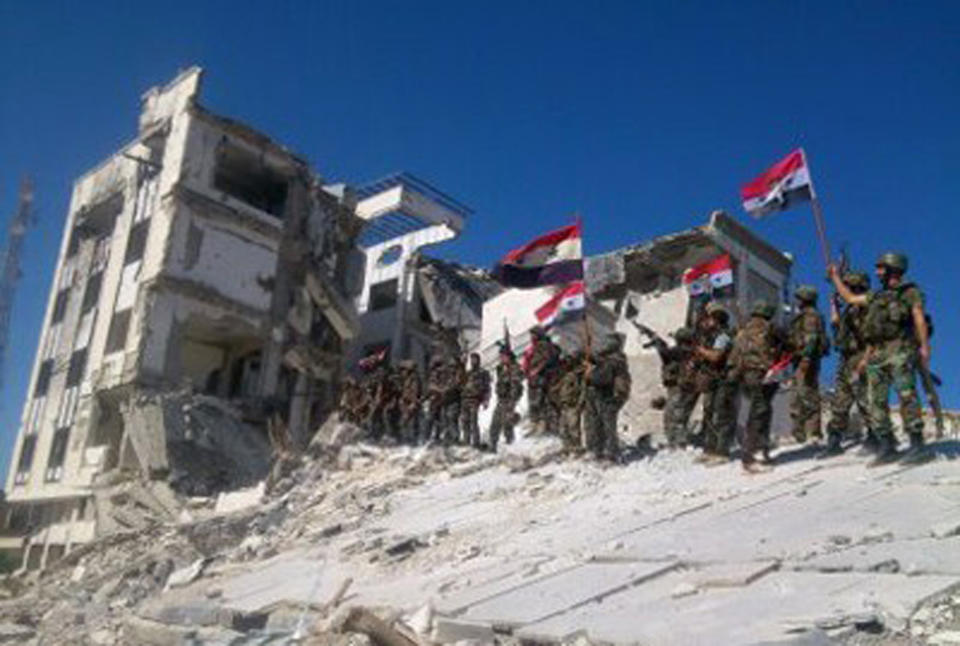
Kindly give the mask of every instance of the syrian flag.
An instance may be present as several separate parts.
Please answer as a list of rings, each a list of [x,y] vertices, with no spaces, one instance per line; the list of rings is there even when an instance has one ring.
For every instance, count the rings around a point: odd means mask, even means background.
[[[562,324],[583,314],[586,306],[584,281],[576,281],[562,288],[535,312],[536,319],[541,326],[545,327]]]
[[[785,210],[800,201],[809,200],[815,196],[803,148],[792,152],[756,178],[741,187],[741,196],[744,208],[752,217],[759,218],[773,212]]]
[[[375,368],[386,359],[388,348],[385,347],[378,351],[375,351],[364,357],[358,361],[358,366],[365,371],[369,371]]]
[[[786,380],[788,372],[792,365],[792,355],[786,354],[776,361],[766,372],[763,381],[764,384],[780,383]]]
[[[511,251],[503,257],[493,270],[493,277],[506,287],[530,288],[567,283],[583,280],[583,268],[581,227],[579,223],[549,233],[533,240],[522,247]]]
[[[692,296],[696,296],[731,285],[734,281],[732,263],[729,254],[723,254],[686,270],[683,275],[683,282]]]

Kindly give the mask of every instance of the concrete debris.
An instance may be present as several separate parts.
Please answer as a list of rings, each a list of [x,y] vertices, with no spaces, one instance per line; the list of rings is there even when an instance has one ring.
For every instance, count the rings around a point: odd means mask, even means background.
[[[706,469],[696,463],[697,452],[667,452],[620,467],[558,456],[554,438],[522,438],[497,457],[465,447],[339,446],[337,454],[298,462],[282,494],[261,488],[236,494],[245,504],[227,505],[233,494],[213,499],[172,497],[197,518],[179,524],[165,520],[105,536],[73,552],[42,574],[21,575],[22,592],[0,603],[0,621],[34,631],[24,642],[69,643],[80,630],[90,644],[277,644],[297,637],[300,644],[543,643],[708,643],[719,634],[725,644],[783,643],[823,634],[856,646],[897,644],[877,639],[925,639],[960,627],[958,536],[944,530],[940,539],[930,534],[953,513],[954,497],[930,477],[953,468],[951,463],[927,465],[893,485],[879,471],[858,482],[862,467],[852,460],[828,466],[788,463],[763,480],[741,478],[735,464]],[[134,480],[103,485],[104,496],[112,505],[165,508],[150,495],[152,483]],[[930,496],[930,486],[950,495]],[[354,468],[340,467],[346,455]]]

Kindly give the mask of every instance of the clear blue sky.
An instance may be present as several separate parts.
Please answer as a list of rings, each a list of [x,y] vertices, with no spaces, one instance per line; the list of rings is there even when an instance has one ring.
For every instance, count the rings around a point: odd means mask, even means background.
[[[140,93],[194,63],[206,68],[204,104],[267,132],[308,158],[325,178],[360,183],[403,168],[420,175],[476,209],[465,235],[442,253],[487,266],[508,247],[560,223],[575,209],[584,217],[587,253],[595,253],[703,222],[714,207],[739,215],[737,187],[798,144],[806,146],[833,243],[848,242],[855,261],[865,267],[888,246],[905,250],[937,320],[934,366],[947,382],[942,397],[960,407],[960,324],[949,269],[956,263],[960,180],[960,2],[764,2],[274,2],[171,2],[148,6],[134,3],[0,2],[0,215],[5,219],[14,209],[18,177],[27,171],[36,178],[39,224],[30,234],[11,332],[13,345],[0,402],[1,459],[5,468],[16,429],[73,179],[134,137]],[[797,257],[796,278],[825,286],[809,208],[757,223],[756,230]]]

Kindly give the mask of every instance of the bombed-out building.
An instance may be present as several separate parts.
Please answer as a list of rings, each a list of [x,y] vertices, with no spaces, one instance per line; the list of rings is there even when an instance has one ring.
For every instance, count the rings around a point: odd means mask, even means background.
[[[280,419],[289,442],[302,442],[330,407],[346,349],[360,329],[349,284],[356,240],[364,225],[350,190],[327,186],[303,159],[252,128],[209,111],[198,102],[202,70],[192,67],[164,87],[151,89],[143,97],[136,138],[75,182],[6,487],[8,507],[2,548],[22,555],[26,566],[36,569],[91,539],[109,523],[94,503],[98,486],[121,471],[159,480],[181,478],[189,491],[189,473],[206,455],[218,472],[249,469],[252,478],[269,457],[270,445],[261,429],[266,418]],[[164,491],[154,491],[151,500],[163,507]],[[242,461],[256,455],[257,468]],[[258,432],[244,433],[248,425],[259,425]]]

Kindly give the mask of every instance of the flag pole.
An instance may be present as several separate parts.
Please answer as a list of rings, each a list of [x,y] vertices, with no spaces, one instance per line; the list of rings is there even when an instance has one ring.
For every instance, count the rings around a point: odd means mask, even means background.
[[[815,190],[811,171],[805,151],[802,147],[801,152],[809,178],[811,198],[811,206],[814,218],[817,233],[820,244],[825,266],[829,266],[832,256],[828,239],[827,239],[824,219],[821,205]]]

